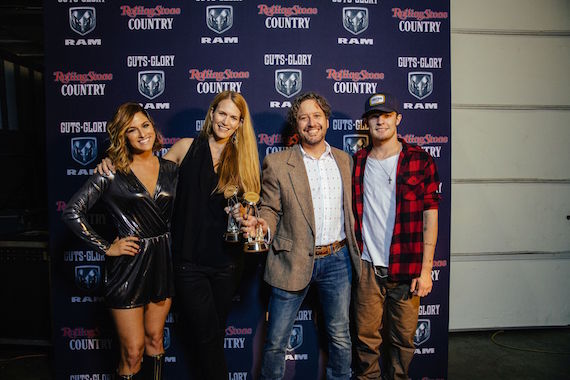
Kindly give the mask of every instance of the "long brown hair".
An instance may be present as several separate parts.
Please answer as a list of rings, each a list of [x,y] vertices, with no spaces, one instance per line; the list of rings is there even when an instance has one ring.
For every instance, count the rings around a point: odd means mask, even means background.
[[[233,137],[226,143],[219,160],[218,171],[219,180],[215,192],[222,193],[230,186],[237,186],[241,192],[253,191],[259,193],[261,188],[260,181],[260,168],[255,131],[254,131],[247,103],[241,94],[233,91],[225,91],[216,95],[208,109],[203,128],[200,135],[207,138],[213,134],[212,118],[212,114],[222,100],[228,99],[232,101],[240,111],[240,118],[241,124],[234,133],[236,137]],[[237,140],[237,143],[231,142]]]
[[[153,120],[146,110],[138,103],[128,102],[119,106],[107,127],[110,140],[110,145],[107,150],[107,154],[113,163],[116,169],[124,173],[129,173],[132,160],[132,149],[128,143],[125,135],[127,130],[135,115],[140,112],[146,116],[152,125],[156,135],[152,150],[155,152],[162,148],[162,137],[156,128]]]

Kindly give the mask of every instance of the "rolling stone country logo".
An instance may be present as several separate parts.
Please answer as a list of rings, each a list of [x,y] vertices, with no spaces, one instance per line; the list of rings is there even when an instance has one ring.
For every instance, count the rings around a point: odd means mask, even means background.
[[[74,161],[84,166],[88,165],[96,159],[97,155],[97,139],[94,137],[78,137],[71,139],[71,155]]]
[[[408,72],[408,89],[411,94],[418,99],[422,100],[427,97],[432,93],[433,89],[433,74],[430,72]]]
[[[71,7],[69,10],[69,21],[71,29],[77,33],[83,36],[91,32],[95,29],[96,25],[96,13],[95,8],[91,7]]]
[[[301,92],[302,86],[302,70],[285,69],[275,70],[275,88],[278,93],[288,98],[290,98],[296,95]]]
[[[293,325],[292,331],[289,340],[287,347],[288,352],[289,351],[293,351],[297,349],[302,345],[303,341],[303,327],[300,325]]]
[[[368,135],[360,134],[348,134],[343,136],[343,150],[349,154],[353,155],[360,150],[368,146],[369,140]]]
[[[75,283],[78,288],[82,290],[89,291],[94,290],[98,288],[101,282],[101,271],[99,266],[95,265],[84,265],[80,266],[75,266]]]
[[[164,71],[156,70],[154,71],[140,71],[138,74],[138,88],[140,93],[147,98],[151,100],[156,98],[161,95],[164,91],[165,87],[165,75]]]
[[[206,23],[209,29],[219,34],[223,33],[230,29],[233,25],[233,6],[207,6],[206,9]]]
[[[363,32],[368,28],[369,22],[368,9],[361,7],[344,7],[342,10],[343,21],[343,25],[346,30],[355,35],[357,35]]]
[[[418,322],[414,337],[414,345],[417,346],[421,345],[427,341],[429,340],[431,333],[431,327],[430,320],[426,319],[419,319]]]

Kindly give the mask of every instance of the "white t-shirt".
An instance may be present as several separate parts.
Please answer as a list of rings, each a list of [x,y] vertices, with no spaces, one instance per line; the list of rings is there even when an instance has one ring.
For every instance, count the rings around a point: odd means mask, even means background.
[[[370,262],[374,265],[388,267],[391,242],[394,228],[396,212],[396,178],[398,154],[381,160],[368,157],[364,171],[363,194],[363,219],[362,223],[363,245],[362,259]]]

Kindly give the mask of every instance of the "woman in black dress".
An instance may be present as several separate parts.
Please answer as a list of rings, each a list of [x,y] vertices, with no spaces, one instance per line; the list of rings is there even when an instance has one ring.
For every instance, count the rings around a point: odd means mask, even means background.
[[[172,231],[173,239],[173,255],[177,296],[175,302],[190,351],[192,378],[214,380],[227,380],[228,376],[224,350],[224,340],[226,321],[241,277],[243,264],[243,244],[224,243],[223,235],[227,227],[226,201],[223,194],[227,188],[237,187],[239,194],[250,191],[260,192],[260,167],[255,133],[252,124],[247,103],[241,94],[228,90],[217,95],[209,106],[201,133],[196,139],[181,139],[173,146],[165,157],[173,160],[180,166],[176,205],[173,217]]]
[[[120,345],[120,359],[117,371],[120,378],[133,379],[144,376],[160,379],[164,357],[163,338],[164,324],[169,311],[174,290],[172,263],[170,253],[170,224],[176,188],[178,166],[173,162],[156,157],[153,153],[161,148],[160,139],[150,116],[138,103],[125,103],[119,107],[107,129],[110,137],[109,157],[118,171],[113,175],[93,175],[71,199],[63,213],[64,221],[74,233],[106,255],[104,289],[105,299],[117,328]],[[118,235],[113,242],[106,241],[88,224],[86,213],[100,198],[103,202],[115,223]],[[145,361],[144,371],[140,371],[143,353],[149,356]]]

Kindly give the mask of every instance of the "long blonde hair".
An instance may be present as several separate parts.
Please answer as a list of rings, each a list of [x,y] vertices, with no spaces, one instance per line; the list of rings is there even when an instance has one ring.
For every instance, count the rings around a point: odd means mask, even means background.
[[[215,192],[222,193],[230,186],[237,186],[241,192],[253,191],[259,193],[261,188],[260,181],[260,165],[255,132],[252,123],[247,103],[241,94],[233,91],[223,91],[214,98],[208,109],[203,128],[200,135],[207,138],[213,134],[212,115],[221,101],[226,99],[230,99],[240,111],[240,118],[241,124],[226,144],[221,154],[218,167],[218,171],[219,180]]]
[[[152,125],[156,135],[152,150],[155,152],[162,148],[162,137],[156,128],[153,120],[144,108],[137,103],[127,102],[119,106],[107,128],[110,140],[110,145],[107,150],[107,154],[113,163],[116,169],[124,173],[129,173],[132,160],[132,153],[131,148],[127,141],[125,134],[127,129],[135,116],[138,112],[142,112],[148,119]]]

